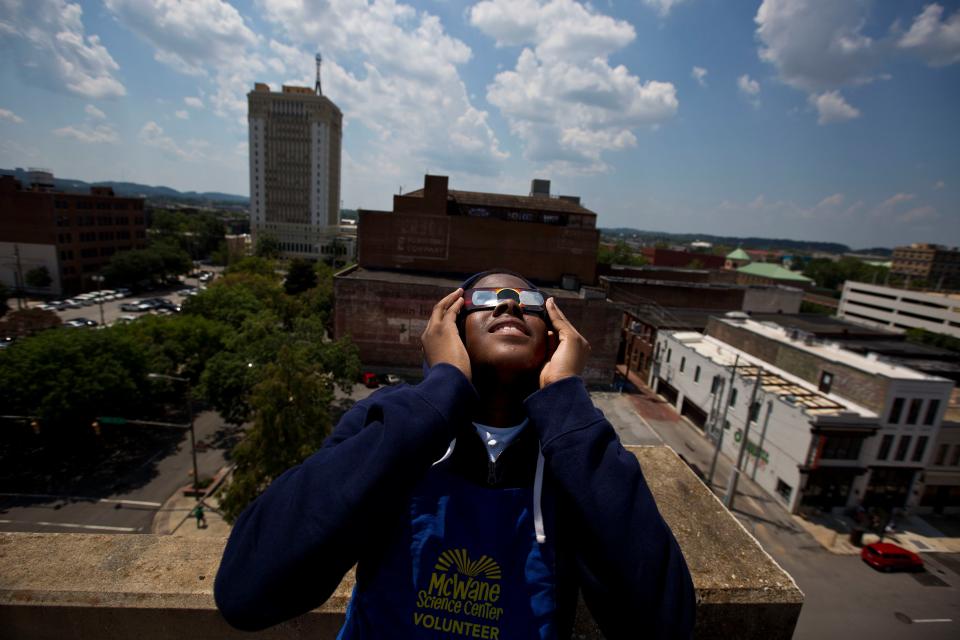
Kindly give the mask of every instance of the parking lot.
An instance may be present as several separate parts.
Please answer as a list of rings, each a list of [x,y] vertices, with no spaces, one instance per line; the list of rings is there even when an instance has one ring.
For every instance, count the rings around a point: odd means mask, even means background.
[[[145,315],[156,314],[173,313],[172,307],[181,305],[189,296],[178,292],[188,288],[201,290],[207,286],[216,276],[214,269],[209,267],[205,269],[215,275],[205,283],[196,277],[187,277],[181,278],[181,284],[110,300],[92,303],[78,308],[68,308],[55,311],[64,324],[80,319],[92,320],[98,324],[112,325],[122,318],[134,319]],[[170,308],[165,311],[161,308],[145,311],[135,311],[123,310],[121,306],[142,300],[155,298],[165,299],[171,303]],[[35,308],[43,306],[45,302],[31,300],[30,307]],[[16,309],[15,301],[11,301],[11,308]]]

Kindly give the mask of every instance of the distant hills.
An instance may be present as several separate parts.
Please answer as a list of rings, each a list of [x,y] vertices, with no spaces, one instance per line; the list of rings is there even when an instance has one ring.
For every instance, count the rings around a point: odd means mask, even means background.
[[[851,252],[851,247],[840,243],[770,238],[723,236],[718,236],[707,234],[686,234],[639,230],[631,228],[600,228],[602,235],[611,238],[640,241],[651,244],[662,241],[672,244],[687,244],[697,241],[708,242],[715,245],[739,246],[745,249],[757,249],[778,250],[808,253],[817,252],[840,254]],[[881,256],[893,254],[890,249],[879,247],[858,250],[859,253]]]
[[[54,188],[61,191],[70,192],[88,193],[91,186],[102,186],[111,187],[116,195],[128,197],[143,197],[154,202],[171,201],[185,204],[214,205],[219,204],[233,207],[240,206],[246,207],[249,203],[249,197],[219,192],[197,192],[193,191],[183,192],[164,186],[153,186],[130,182],[106,181],[101,181],[89,183],[81,180],[54,177]],[[26,185],[29,181],[28,172],[20,167],[16,169],[0,169],[0,174],[7,175],[12,175]]]

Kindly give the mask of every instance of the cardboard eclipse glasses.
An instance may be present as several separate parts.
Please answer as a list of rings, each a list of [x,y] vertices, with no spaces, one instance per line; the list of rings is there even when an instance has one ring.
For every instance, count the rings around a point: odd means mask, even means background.
[[[468,312],[486,309],[493,309],[503,302],[509,300],[514,300],[524,313],[530,313],[537,314],[542,316],[546,314],[544,296],[540,291],[529,289],[505,288],[475,288],[464,291],[464,311]]]

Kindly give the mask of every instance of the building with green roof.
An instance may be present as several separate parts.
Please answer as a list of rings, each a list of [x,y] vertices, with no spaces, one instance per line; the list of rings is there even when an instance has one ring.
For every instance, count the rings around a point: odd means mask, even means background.
[[[730,270],[737,269],[750,263],[752,259],[742,248],[739,247],[726,256],[724,268]]]
[[[770,263],[751,263],[737,269],[737,284],[778,284],[797,287],[805,289],[813,286],[814,281],[798,272],[788,270],[779,265]]]

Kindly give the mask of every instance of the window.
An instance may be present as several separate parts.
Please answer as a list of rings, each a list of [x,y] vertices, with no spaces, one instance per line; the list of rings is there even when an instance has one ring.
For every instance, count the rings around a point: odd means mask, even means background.
[[[911,443],[912,437],[904,435],[900,437],[900,438],[896,452],[894,458],[895,461],[903,461],[906,457],[907,452]]]
[[[714,376],[711,383],[711,393],[716,393],[720,386],[721,382],[721,378],[718,376]]]
[[[911,400],[905,424],[912,425],[918,424],[919,416],[923,401],[916,397],[915,399]]]
[[[937,465],[942,465],[945,463],[947,454],[949,449],[949,444],[942,444],[939,449],[936,456],[934,464]]]
[[[667,351],[666,358],[666,362],[669,363],[671,359],[672,351],[672,349],[668,349]]]
[[[922,460],[928,440],[928,436],[920,436],[917,441],[916,445],[913,451],[912,460],[914,462],[919,462]]]
[[[778,478],[778,481],[776,491],[785,501],[789,502],[790,498],[792,494],[792,487]]]
[[[940,399],[933,399],[929,402],[923,424],[928,426],[933,425],[939,411]]]
[[[85,248],[80,250],[80,254],[82,258],[89,258],[98,256],[98,250],[95,248]]]
[[[884,435],[879,449],[877,455],[877,460],[886,460],[888,456],[893,443],[894,437],[893,435]]]
[[[827,436],[825,440],[822,451],[821,459],[837,459],[850,460],[859,458],[862,443],[863,439],[859,437],[845,437]]]
[[[701,372],[701,368],[702,367],[698,366],[695,369],[694,378],[694,382],[698,384],[699,380]]]
[[[892,424],[898,424],[902,413],[904,402],[904,398],[895,398],[891,407],[890,414],[887,421]]]
[[[748,421],[756,421],[759,417],[761,402],[756,401],[751,405],[749,413]]]
[[[685,357],[681,357],[681,359],[679,369],[680,372],[684,372],[685,368]]]
[[[826,372],[822,372],[820,377],[819,386],[819,391],[826,393],[830,393],[830,391],[833,379],[833,374]]]
[[[731,407],[735,406],[737,399],[737,390],[736,388],[732,388],[730,393],[729,404]]]

